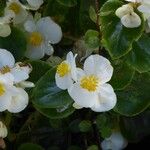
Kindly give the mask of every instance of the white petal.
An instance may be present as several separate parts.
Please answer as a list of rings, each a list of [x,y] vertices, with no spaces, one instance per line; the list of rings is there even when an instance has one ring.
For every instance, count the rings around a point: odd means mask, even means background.
[[[14,76],[10,73],[6,73],[4,74],[0,74],[0,82],[1,82],[8,85],[13,85],[14,80]]]
[[[82,107],[86,107],[88,108],[93,106],[97,100],[98,98],[98,94],[94,92],[89,92],[86,90],[80,87],[79,83],[74,83],[73,86],[68,89],[69,94],[75,102],[76,104]]]
[[[105,141],[104,139],[101,143],[101,146],[102,150],[112,150],[111,146],[112,148],[112,144],[110,140],[105,139]],[[117,149],[116,148],[116,150],[117,150]]]
[[[103,56],[97,55],[92,55],[90,56],[85,60],[84,65],[84,71],[87,72],[85,73],[90,75],[91,74],[97,75],[100,79],[100,83],[102,84],[107,82],[111,79],[113,71],[113,68],[110,63],[108,59],[104,58]]]
[[[150,4],[142,4],[144,5],[140,5],[137,9],[141,12],[144,13],[148,13],[149,15],[150,11]]]
[[[56,72],[55,78],[56,84],[59,88],[64,90],[70,88],[72,86],[73,82],[72,77],[71,79],[71,74],[67,75],[63,76],[65,77],[60,77]]]
[[[5,95],[0,96],[0,112],[5,111],[7,108],[9,104],[11,99],[11,95],[10,95],[7,93],[3,94]]]
[[[11,33],[11,29],[9,25],[7,24],[0,24],[0,37],[6,37],[10,35]]]
[[[45,42],[44,45],[43,49],[45,50],[45,54],[49,55],[49,56],[53,54],[54,53],[54,49],[52,45],[47,42]]]
[[[27,0],[27,1],[29,4],[30,5],[35,8],[37,9],[43,4],[43,0]]]
[[[16,85],[19,87],[24,88],[22,89],[26,88],[30,88],[35,87],[34,83],[33,83],[29,81],[23,81],[18,84]]]
[[[43,47],[42,49],[43,45],[38,46],[34,46],[28,45],[27,52],[26,50],[25,56],[28,58],[35,60],[43,58],[45,53],[44,52]]]
[[[110,86],[112,85],[106,84],[102,85],[101,84],[98,95],[99,97],[94,105],[91,109],[94,111],[98,112],[102,112],[111,110],[116,104],[117,98],[116,99],[116,94],[114,92],[113,88]]]
[[[8,108],[8,111],[12,113],[16,113],[20,112],[25,109],[28,104],[28,98],[29,100],[28,95],[25,90],[21,89],[22,88],[17,88],[18,93],[14,96],[12,97],[11,102]]]
[[[5,66],[7,66],[11,68],[14,66],[15,60],[12,54],[8,51],[4,49],[0,49],[0,69]]]
[[[33,20],[29,20],[25,22],[24,27],[26,31],[30,32],[34,32],[36,30],[36,26],[34,21]]]
[[[128,14],[126,15],[121,18],[121,21],[124,26],[128,28],[135,28],[140,26],[141,24],[141,20],[139,16],[135,13],[134,12],[130,14]]]
[[[127,4],[126,5],[122,5],[124,6],[118,8],[115,13],[117,17],[118,16],[120,18],[121,18],[125,15],[130,13],[133,12],[133,7],[131,5]]]
[[[39,31],[44,35],[46,40],[50,41],[51,44],[53,44],[57,43],[61,40],[62,36],[62,32],[61,27],[57,24],[49,17],[43,17],[45,18],[41,18],[37,23],[37,25],[38,31]]]

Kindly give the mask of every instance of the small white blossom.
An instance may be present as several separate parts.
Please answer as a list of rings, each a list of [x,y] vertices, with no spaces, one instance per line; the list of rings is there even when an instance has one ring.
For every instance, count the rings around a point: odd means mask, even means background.
[[[68,90],[69,94],[75,102],[75,103],[76,104],[72,105],[78,109],[83,107],[87,108],[91,108],[94,111],[98,112],[102,112],[107,111],[113,108],[116,104],[116,95],[111,85],[107,83],[105,82],[107,82],[111,79],[113,71],[113,68],[110,63],[107,59],[99,55],[90,55],[85,61],[84,66],[84,70],[78,68],[77,71],[77,80],[73,84]]]
[[[29,7],[27,8],[34,10],[35,10],[39,9],[42,4],[43,4],[43,0],[27,0],[27,1],[29,5]]]
[[[113,132],[111,136],[108,138],[107,137],[104,141],[103,140],[101,144],[102,150],[120,150],[124,149],[127,145],[127,141],[122,135],[120,132]]]
[[[7,137],[8,133],[7,128],[3,122],[1,120],[0,122],[0,138],[4,138]]]
[[[64,90],[69,88],[77,78],[76,73],[76,66],[75,59],[77,55],[73,56],[73,53],[71,52],[70,51],[67,55],[66,61],[65,59],[60,65],[58,65],[55,77],[56,83],[56,84],[59,88],[64,89]]]
[[[59,42],[61,40],[62,36],[62,32],[61,27],[54,22],[50,17],[45,17],[40,19],[36,22],[33,20],[28,20],[24,25],[25,29],[28,33],[28,44],[27,48],[26,57],[30,58],[31,59],[39,59],[43,58],[45,54],[49,55],[53,54],[54,50],[51,44],[55,44]]]

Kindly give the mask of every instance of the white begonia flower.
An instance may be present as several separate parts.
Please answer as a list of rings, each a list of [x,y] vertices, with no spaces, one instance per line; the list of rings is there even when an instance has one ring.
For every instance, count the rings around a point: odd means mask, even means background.
[[[64,61],[59,65],[58,65],[55,77],[56,83],[56,85],[60,88],[64,90],[67,89],[72,86],[73,82],[77,80],[76,71],[76,66],[75,59],[77,55],[73,56],[73,53],[71,52],[70,51],[67,55],[66,60]]]
[[[32,69],[31,66],[21,63],[16,63],[15,65],[15,60],[12,54],[8,51],[4,49],[0,49],[0,74],[5,74],[9,73],[13,75],[14,79],[14,83],[18,83],[22,81],[24,81],[29,78],[29,73],[30,73]]]
[[[85,61],[84,66],[84,70],[80,69],[77,69],[77,79],[75,83],[68,89],[69,94],[75,102],[77,104],[74,104],[75,108],[77,106],[78,109],[82,107],[89,108],[90,108],[94,111],[98,112],[102,112],[107,111],[113,108],[116,104],[116,95],[111,85],[106,83],[107,82],[111,79],[113,71],[113,68],[110,63],[107,59],[99,55],[90,55]]]
[[[121,18],[125,15],[132,13],[134,11],[132,6],[129,4],[125,4],[127,5],[124,5],[118,8],[115,13],[117,17],[118,16],[120,18]]]
[[[39,9],[42,4],[43,4],[43,0],[27,0],[27,1],[29,5],[29,7],[27,8],[34,10],[35,10]]]
[[[24,24],[25,30],[29,33],[28,36],[28,45],[26,55],[27,58],[34,59],[41,59],[45,54],[49,55],[53,54],[54,50],[51,44],[55,44],[59,42],[61,40],[62,36],[62,32],[61,27],[57,24],[49,17],[45,17],[40,19],[35,23],[33,20],[29,20]]]
[[[8,133],[7,127],[5,125],[1,120],[0,122],[0,138],[4,138],[7,137]]]
[[[10,11],[12,11],[15,15],[14,19],[13,20],[14,25],[15,24],[19,24],[25,21],[25,20],[28,15],[27,11],[25,9],[19,1],[20,0],[9,0],[7,3],[7,5],[5,9],[5,12]]]
[[[121,21],[124,26],[128,28],[135,28],[140,26],[141,24],[141,19],[136,13],[132,12],[132,13],[124,15],[121,19]]]
[[[107,137],[104,141],[103,140],[101,144],[102,150],[120,150],[124,149],[127,145],[127,141],[122,135],[120,132],[113,132],[111,136],[108,138]]]
[[[6,37],[10,35],[11,33],[11,29],[9,23],[11,23],[13,18],[15,17],[15,15],[12,11],[9,11],[5,12],[3,17],[0,17],[0,36],[2,37]]]

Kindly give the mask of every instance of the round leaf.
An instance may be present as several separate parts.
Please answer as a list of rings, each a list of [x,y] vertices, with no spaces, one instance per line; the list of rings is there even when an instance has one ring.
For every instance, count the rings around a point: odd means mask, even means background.
[[[55,73],[56,73],[55,69],[52,69],[46,73],[37,83],[33,91],[33,95],[32,93],[33,99],[33,103],[39,106],[39,107],[46,108],[56,108],[63,107],[67,105],[67,106],[73,102],[71,98],[66,90],[62,90],[56,86],[55,79]]]
[[[150,89],[150,73],[147,73],[143,74],[138,74],[136,77],[128,87],[122,91],[118,91],[117,94],[117,98],[118,100],[116,105],[114,109],[117,112],[123,115],[128,116],[133,116],[137,115],[142,112],[147,108],[149,107],[150,103],[150,93],[149,95]]]
[[[131,50],[133,41],[137,40],[141,36],[144,26],[143,22],[143,18],[141,16],[138,12],[136,12],[141,18],[142,22],[141,26],[136,28],[127,28],[123,26],[119,18],[115,15],[115,11],[124,4],[124,3],[118,0],[108,0],[103,6],[100,11],[101,29],[103,37],[103,41],[102,41],[105,47],[108,51],[113,59],[114,59],[118,58],[126,54]]]

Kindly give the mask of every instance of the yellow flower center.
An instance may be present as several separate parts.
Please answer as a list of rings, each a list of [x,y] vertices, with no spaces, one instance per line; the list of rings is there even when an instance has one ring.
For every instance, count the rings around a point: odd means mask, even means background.
[[[21,6],[17,3],[16,2],[12,2],[9,6],[9,9],[13,11],[15,14],[19,14],[20,10],[21,10]]]
[[[29,43],[34,46],[38,46],[41,45],[41,44],[43,40],[43,39],[42,35],[38,32],[32,32],[29,38]]]
[[[93,92],[96,91],[97,88],[99,83],[99,78],[93,75],[89,75],[91,76],[86,76],[81,79],[80,84],[81,87],[89,91],[89,92]]]
[[[59,65],[58,65],[57,69],[57,73],[58,73],[60,77],[63,77],[69,73],[70,73],[70,68],[69,64],[65,63],[67,62],[63,62]]]
[[[5,88],[3,84],[1,82],[0,85],[0,96],[2,96],[5,92]]]
[[[4,66],[1,70],[0,68],[0,72],[3,74],[10,72],[10,68],[8,66]]]

